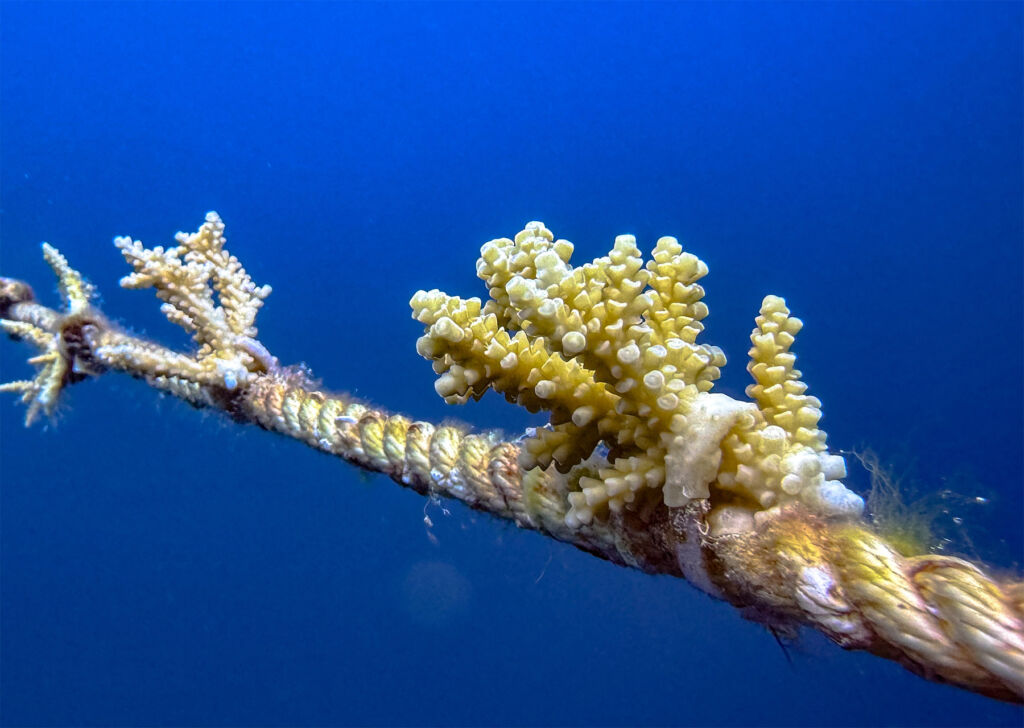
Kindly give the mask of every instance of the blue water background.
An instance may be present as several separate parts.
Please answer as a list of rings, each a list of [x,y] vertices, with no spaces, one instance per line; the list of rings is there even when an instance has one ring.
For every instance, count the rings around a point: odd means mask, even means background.
[[[163,319],[151,293],[118,289],[125,265],[109,241],[118,233],[163,245],[215,208],[226,219],[230,248],[273,293],[258,320],[261,339],[284,362],[305,361],[326,384],[422,419],[451,419],[515,433],[538,421],[493,397],[456,410],[434,395],[431,367],[417,356],[407,300],[420,287],[483,296],[473,266],[481,244],[537,219],[575,243],[578,262],[606,253],[617,233],[633,232],[647,251],[659,235],[674,234],[709,264],[707,338],[729,354],[720,391],[742,394],[748,334],[764,293],[782,294],[806,324],[796,347],[834,448],[873,448],[932,493],[950,487],[990,504],[954,502],[943,523],[956,549],[1020,573],[1022,520],[1022,9],[1020,4],[91,4],[2,4],[0,271],[30,280],[43,300],[57,300],[37,245],[50,240],[98,285],[103,308],[114,320],[166,343],[186,347],[186,337]],[[428,507],[413,493],[294,443],[160,397],[138,382],[112,376],[74,387],[54,423],[23,430],[13,396],[1,401],[0,712],[4,725],[659,724],[786,725],[1020,725],[1021,710],[917,678],[884,659],[841,651],[810,634],[783,651],[766,631],[680,581],[626,570],[455,505]],[[25,347],[0,341],[2,379],[26,376]]]

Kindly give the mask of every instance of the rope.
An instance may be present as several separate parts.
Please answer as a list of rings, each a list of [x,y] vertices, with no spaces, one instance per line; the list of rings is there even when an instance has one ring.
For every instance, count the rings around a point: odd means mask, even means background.
[[[824,521],[794,509],[766,524],[756,533],[713,538],[704,545],[717,563],[712,567],[715,584],[737,606],[753,608],[760,619],[809,624],[846,649],[862,649],[896,661],[927,679],[954,684],[989,696],[1013,702],[1024,702],[1024,604],[1024,582],[1000,583],[964,559],[935,555],[903,557],[864,524]]]
[[[536,527],[536,514],[528,513],[524,503],[516,449],[492,437],[468,434],[455,427],[434,425],[387,413],[339,395],[330,395],[314,390],[304,377],[267,375],[259,378],[246,388],[240,405],[244,415],[265,428],[299,440],[318,450],[340,457],[363,468],[388,475],[398,482],[419,492],[455,498],[474,508],[484,510],[527,527]]]
[[[652,572],[663,573],[667,570],[644,556],[651,551],[649,534],[625,528],[620,521],[601,522],[570,529],[564,520],[568,509],[566,480],[552,468],[523,472],[519,465],[519,447],[492,434],[469,434],[454,426],[437,426],[373,408],[345,396],[318,391],[304,375],[286,372],[271,372],[253,379],[239,395],[240,399],[222,405],[239,419],[255,422],[266,429],[297,439],[320,451],[336,456],[365,469],[386,474],[397,482],[422,494],[455,498],[473,508],[484,511],[578,547],[606,559]]]
[[[931,555],[903,558],[876,534],[861,527],[846,527],[837,534],[837,562],[846,594],[876,636],[921,674],[1005,699],[1024,700],[1024,613],[1009,593],[1022,585],[1004,587],[969,562],[953,557]]]

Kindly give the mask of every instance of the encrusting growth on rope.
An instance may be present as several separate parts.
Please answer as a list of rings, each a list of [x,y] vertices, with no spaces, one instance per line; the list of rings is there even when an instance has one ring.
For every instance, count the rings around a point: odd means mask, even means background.
[[[765,296],[750,339],[748,402],[711,391],[726,360],[721,348],[699,341],[708,311],[700,284],[708,267],[671,237],[660,238],[646,262],[632,236],[619,236],[608,255],[576,267],[569,263],[574,247],[534,221],[517,235],[485,243],[476,266],[489,300],[420,291],[412,299],[413,314],[426,328],[416,347],[440,375],[434,388],[448,403],[461,403],[492,390],[550,421],[515,441],[409,419],[320,388],[304,367],[285,367],[257,340],[256,316],[271,288],[257,285],[225,247],[224,222],[212,211],[196,233],[178,233],[176,246],[148,248],[128,237],[114,240],[132,269],[121,286],[155,289],[165,316],[193,336],[195,352],[177,352],[119,329],[92,306],[92,287],[48,244],[42,252],[57,276],[65,308],[59,312],[37,303],[28,284],[0,277],[0,327],[38,349],[35,378],[1,385],[0,390],[19,393],[27,408],[26,425],[53,412],[65,386],[110,370],[124,372],[199,407],[210,407],[305,443],[426,494],[448,496],[628,567],[679,576],[743,609],[746,616],[777,626],[809,625],[848,649],[863,649],[896,660],[921,675],[1005,700],[1024,702],[1024,582],[996,580],[968,561],[935,554],[905,559],[862,519],[863,500],[844,485],[845,461],[827,449],[820,401],[809,394],[791,349],[802,324],[778,297]]]

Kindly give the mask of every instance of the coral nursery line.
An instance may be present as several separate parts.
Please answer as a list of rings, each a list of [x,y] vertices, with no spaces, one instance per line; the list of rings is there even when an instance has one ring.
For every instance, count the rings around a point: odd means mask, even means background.
[[[320,388],[303,368],[283,366],[258,339],[255,319],[271,288],[257,285],[225,247],[224,224],[212,211],[195,234],[178,233],[176,246],[148,248],[129,237],[114,240],[133,271],[120,282],[124,288],[154,288],[166,317],[193,335],[195,351],[177,352],[122,330],[92,304],[92,288],[55,248],[44,244],[42,252],[57,276],[64,304],[59,311],[38,303],[26,282],[0,278],[0,315],[5,332],[36,347],[36,377],[0,386],[22,396],[28,424],[52,412],[67,385],[108,372],[123,372],[199,407],[221,410],[235,420],[285,435],[426,494],[450,497],[627,567],[678,576],[774,628],[813,627],[844,648],[864,650],[899,662],[921,676],[1011,702],[1024,702],[1024,581],[995,579],[977,564],[943,555],[904,556],[872,528],[860,497],[845,486],[845,459],[828,451],[819,401],[808,393],[791,348],[802,325],[778,296],[765,297],[750,338],[748,402],[711,391],[726,358],[720,348],[700,341],[707,310],[699,280],[708,272],[705,264],[669,237],[659,239],[646,262],[632,236],[619,236],[608,255],[582,265],[571,265],[572,246],[535,221],[515,236],[485,243],[475,269],[487,287],[487,301],[422,290],[412,297],[413,316],[426,328],[416,347],[439,375],[434,388],[448,403],[461,403],[493,390],[519,406],[549,415],[549,423],[514,440],[413,420]]]

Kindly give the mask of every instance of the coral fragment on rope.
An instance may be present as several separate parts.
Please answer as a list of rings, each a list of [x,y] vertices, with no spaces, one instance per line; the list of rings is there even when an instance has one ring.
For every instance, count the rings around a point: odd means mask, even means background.
[[[571,485],[567,525],[586,523],[624,509],[642,509],[656,492],[667,507],[679,507],[711,496],[713,489],[727,495],[734,512],[745,509],[751,519],[797,501],[826,516],[859,516],[864,503],[840,482],[846,471],[841,457],[827,454],[825,433],[817,427],[821,403],[808,395],[790,349],[800,325],[777,296],[766,297],[752,337],[750,403],[710,391],[727,359],[719,347],[698,342],[708,311],[699,282],[709,268],[671,237],[660,238],[646,263],[632,235],[619,236],[608,255],[574,268],[570,263],[574,245],[555,237],[541,222],[530,223],[514,238],[493,240],[482,247],[476,270],[488,288],[489,300],[449,296],[437,290],[418,292],[412,299],[413,316],[427,327],[416,348],[435,364],[437,392],[450,403],[462,403],[491,389],[531,411],[547,411],[550,423],[524,442],[520,462],[524,469],[556,467]]]
[[[161,310],[169,320],[191,333],[199,348],[193,359],[196,366],[180,372],[172,372],[195,384],[221,384],[230,391],[247,381],[253,371],[263,371],[275,365],[274,359],[256,339],[255,316],[271,290],[270,286],[256,286],[239,261],[225,249],[224,224],[216,212],[210,212],[197,232],[191,234],[180,232],[175,236],[179,246],[145,248],[141,242],[127,237],[117,237],[114,243],[135,271],[121,279],[121,286],[128,289],[155,288],[158,297],[163,303]],[[109,351],[110,355],[125,359],[137,356],[145,357],[147,352],[123,349]]]

